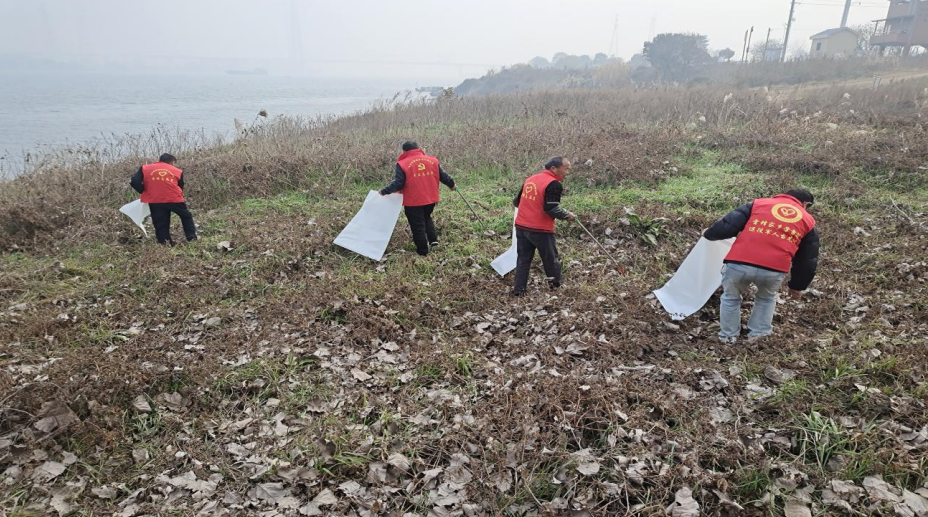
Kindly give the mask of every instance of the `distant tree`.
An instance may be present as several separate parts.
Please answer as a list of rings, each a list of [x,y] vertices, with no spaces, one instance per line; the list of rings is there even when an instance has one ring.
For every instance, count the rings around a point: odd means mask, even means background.
[[[729,48],[721,49],[717,54],[719,58],[724,60],[728,63],[735,55],[735,51]]]
[[[546,69],[551,67],[551,64],[549,60],[540,56],[538,56],[531,59],[528,64],[534,68],[539,69]]]
[[[711,63],[712,59],[707,49],[708,41],[706,36],[697,34],[678,33],[662,34],[655,37],[653,41],[644,43],[643,54],[658,71],[662,79],[666,81],[682,82],[692,77],[699,69]]]
[[[597,53],[593,59],[593,66],[601,66],[605,64],[609,59],[608,55],[601,53]]]
[[[554,55],[551,61],[552,65],[556,65],[563,59],[568,57],[568,54],[563,52],[559,52],[555,54]]]
[[[874,52],[875,47],[871,44],[872,38],[878,34],[877,25],[876,23],[871,23],[869,24],[862,24],[849,27],[851,29],[858,35],[858,42],[857,49],[859,54],[864,55],[869,55]]]
[[[562,56],[558,55],[554,56],[557,58],[553,63],[554,68],[566,70],[581,70],[590,67],[592,64],[592,59],[587,55],[580,55],[582,56],[563,54]]]
[[[800,41],[793,44],[791,48],[788,51],[788,59],[793,60],[803,60],[808,58],[810,53],[809,46],[804,42]]]
[[[638,53],[633,55],[630,59],[628,63],[632,68],[650,67],[651,65],[647,58],[642,54]]]

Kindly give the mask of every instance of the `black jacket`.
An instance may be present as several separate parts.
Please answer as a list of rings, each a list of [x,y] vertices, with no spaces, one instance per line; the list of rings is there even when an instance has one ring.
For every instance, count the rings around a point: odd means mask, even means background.
[[[397,192],[403,189],[405,185],[405,172],[399,164],[398,162],[395,166],[395,173],[394,180],[387,186],[380,190],[380,194],[387,195]],[[455,183],[452,177],[445,172],[441,166],[439,166],[439,178],[441,183],[452,189],[455,189]]]
[[[801,292],[809,287],[816,273],[818,262],[820,243],[817,229],[813,228],[800,242],[797,252],[793,257],[788,288]],[[750,218],[753,206],[753,201],[739,207],[726,215],[707,230],[704,235],[707,240],[714,241],[736,237],[746,226]],[[746,264],[758,267],[762,267],[751,264]]]
[[[144,191],[144,178],[141,166],[130,180],[130,184],[133,189],[141,195]],[[179,188],[184,189],[184,181],[183,174],[177,183]]]

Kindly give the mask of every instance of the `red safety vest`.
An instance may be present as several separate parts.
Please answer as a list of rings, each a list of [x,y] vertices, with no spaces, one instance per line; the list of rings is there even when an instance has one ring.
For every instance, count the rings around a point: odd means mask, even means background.
[[[560,179],[551,170],[545,170],[526,179],[523,186],[518,209],[518,214],[515,222],[516,226],[526,230],[550,233],[555,233],[555,219],[545,212],[545,191],[549,184]]]
[[[792,262],[801,241],[815,227],[816,221],[804,208],[802,203],[794,197],[786,195],[779,195],[772,198],[762,198],[754,201],[750,218],[745,227],[738,236],[725,260],[750,264],[782,272],[789,272]]]
[[[141,195],[141,203],[181,203],[185,202],[183,192],[178,183],[183,174],[182,170],[166,163],[158,162],[158,163],[143,165],[142,170],[144,190]]]
[[[423,206],[437,203],[440,199],[439,189],[440,177],[440,166],[438,160],[434,157],[426,155],[419,149],[413,149],[402,154],[398,159],[398,163],[405,174],[405,184],[402,190],[404,206],[411,207]]]

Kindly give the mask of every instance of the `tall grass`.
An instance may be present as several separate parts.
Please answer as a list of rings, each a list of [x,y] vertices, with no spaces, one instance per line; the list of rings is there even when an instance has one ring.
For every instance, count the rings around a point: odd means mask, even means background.
[[[435,101],[392,99],[365,112],[339,118],[259,120],[228,142],[199,132],[172,132],[159,127],[145,135],[116,137],[32,159],[18,177],[4,181],[0,190],[0,249],[38,245],[111,227],[115,208],[134,197],[127,180],[140,165],[166,151],[176,155],[187,176],[188,196],[195,210],[216,208],[232,200],[300,190],[316,195],[339,195],[348,182],[387,180],[402,140],[415,139],[467,182],[466,170],[494,168],[520,176],[537,169],[547,156],[561,154],[594,165],[577,171],[590,183],[617,182],[626,179],[646,180],[660,177],[664,163],[694,144],[721,149],[753,149],[752,160],[772,168],[802,167],[805,160],[823,163],[824,171],[871,164],[898,169],[913,168],[928,155],[928,142],[922,126],[928,113],[928,82],[912,81],[877,90],[854,90],[848,99],[843,90],[823,89],[798,95],[754,90],[727,91],[704,87],[637,90],[571,90],[469,98],[442,98]],[[814,146],[817,153],[796,153],[799,146]]]

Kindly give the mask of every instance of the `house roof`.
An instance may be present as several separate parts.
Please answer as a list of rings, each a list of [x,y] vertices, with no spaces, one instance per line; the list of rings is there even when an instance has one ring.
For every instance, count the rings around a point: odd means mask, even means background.
[[[816,34],[810,37],[810,39],[818,39],[827,38],[832,36],[843,31],[847,31],[852,33],[856,35],[856,32],[848,28],[844,27],[845,28],[835,28],[826,30]]]

